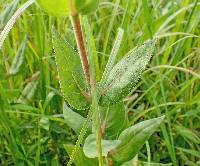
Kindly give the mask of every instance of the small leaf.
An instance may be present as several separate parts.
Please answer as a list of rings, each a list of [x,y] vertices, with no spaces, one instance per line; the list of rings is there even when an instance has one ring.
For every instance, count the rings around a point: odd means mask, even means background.
[[[107,78],[113,67],[115,63],[116,57],[120,47],[122,40],[124,32],[124,30],[120,28],[118,30],[117,38],[116,36],[115,42],[113,46],[112,50],[105,68],[101,81],[101,86],[105,84],[104,83],[107,79]]]
[[[156,130],[160,125],[164,118],[164,116],[161,117],[152,119],[141,122],[124,130],[120,135],[118,139],[121,140],[121,144],[114,150],[111,153],[112,158],[116,161],[121,163],[124,162],[131,160],[140,150],[145,143],[149,138]]]
[[[48,131],[49,129],[50,123],[48,118],[46,117],[42,117],[40,120],[39,125],[43,128]]]
[[[128,116],[126,110],[125,112],[124,103],[122,102],[118,102],[117,104],[111,105],[107,107],[101,107],[100,110],[102,122],[103,126],[102,126],[104,130],[105,134],[104,134],[106,138],[112,139],[116,139],[123,130],[128,127]]]
[[[40,72],[36,72],[32,77],[31,79],[33,80],[27,84],[23,90],[19,98],[18,97],[18,102],[20,103],[27,104],[32,102],[34,96],[37,89],[37,87],[39,80]]]
[[[101,105],[107,105],[115,103],[121,100],[126,96],[128,95],[128,94],[138,81],[142,73],[145,69],[146,66],[150,60],[151,57],[154,52],[155,48],[155,40],[149,40],[146,42],[140,47],[132,51],[119,62],[115,65],[109,74],[104,86],[101,90],[102,97],[101,98]]]
[[[89,158],[94,158],[98,157],[98,152],[97,147],[96,138],[94,134],[89,135],[86,139],[85,142],[83,149],[84,154]],[[102,145],[102,154],[103,156],[107,156],[109,151],[110,151],[115,148],[119,145],[121,141],[117,140],[103,140],[101,141]]]
[[[79,134],[82,128],[84,123],[86,120],[87,119],[83,117],[79,114],[73,111],[64,103],[63,108],[63,114],[65,121],[68,125],[70,127],[78,134]],[[88,128],[91,129],[91,128],[92,127]]]
[[[14,0],[16,1],[12,1],[8,6],[7,4],[7,8],[1,13],[0,18],[0,29],[6,24],[13,15],[17,8],[17,4],[18,5],[20,0]]]
[[[87,109],[89,107],[89,103],[84,94],[86,94],[87,89],[86,86],[86,82],[85,75],[83,71],[80,59],[78,55],[68,42],[63,39],[58,33],[54,33],[54,39],[55,55],[57,66],[60,82],[62,92],[68,104],[76,109],[81,110]]]
[[[24,62],[25,57],[24,59],[24,57],[26,45],[26,40],[25,38],[17,52],[16,56],[15,57],[9,70],[9,75],[13,75],[17,74],[20,70]]]
[[[83,152],[82,148],[80,148],[76,155],[74,162],[76,166],[94,166],[98,165],[98,160],[96,159],[91,159],[86,157]],[[72,155],[71,154],[74,148],[74,145],[70,145],[66,144],[67,145],[64,145],[65,150],[67,151],[68,155]]]

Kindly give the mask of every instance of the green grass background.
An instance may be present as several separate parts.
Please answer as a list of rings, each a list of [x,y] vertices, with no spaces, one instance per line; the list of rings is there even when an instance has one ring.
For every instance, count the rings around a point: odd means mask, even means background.
[[[145,161],[149,159],[153,162],[160,163],[171,163],[175,166],[181,165],[188,165],[192,166],[200,165],[200,35],[200,1],[196,0],[116,0],[109,1],[102,0],[96,13],[88,17],[92,28],[98,55],[96,62],[97,76],[98,80],[100,79],[119,27],[124,28],[124,34],[123,39],[118,56],[118,60],[124,56],[130,49],[140,45],[146,40],[152,37],[158,37],[156,53],[139,83],[125,100],[126,108],[129,114],[130,125],[134,124],[145,119],[148,119],[162,115],[166,115],[165,121],[160,128],[149,140],[138,155],[140,160]],[[74,143],[77,137],[73,131],[66,125],[62,115],[62,107],[63,99],[60,93],[59,84],[53,53],[52,41],[52,34],[51,30],[53,26],[69,40],[75,47],[75,43],[71,25],[68,18],[60,18],[50,17],[35,5],[32,5],[20,18],[14,26],[6,40],[2,50],[0,52],[0,165],[4,166],[11,165],[50,165],[54,166],[64,164],[68,157],[63,145],[67,143]],[[6,23],[19,6],[25,2],[17,0],[15,2],[20,1],[12,9],[8,6],[14,2],[9,0],[0,0],[0,32]],[[20,54],[17,65],[13,68],[16,74],[9,75],[14,58],[23,42],[26,42],[26,49]],[[85,112],[79,112],[85,116]]]

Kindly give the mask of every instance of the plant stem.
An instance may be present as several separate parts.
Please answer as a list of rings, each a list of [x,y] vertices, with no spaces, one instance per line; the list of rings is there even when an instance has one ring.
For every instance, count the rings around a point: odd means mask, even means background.
[[[84,19],[84,23],[86,36],[88,52],[89,61],[90,69],[90,82],[91,90],[92,104],[91,108],[93,112],[93,125],[92,123],[93,128],[93,132],[96,133],[96,143],[98,151],[98,154],[99,166],[101,166],[103,165],[102,148],[101,140],[102,136],[101,131],[101,125],[99,105],[99,94],[96,85],[96,78],[95,63],[95,58],[93,53],[92,50],[94,50],[94,47],[92,47],[92,39],[91,34],[92,32],[88,22],[87,19]]]
[[[71,17],[71,21],[74,29],[74,33],[75,35],[76,41],[79,51],[80,57],[83,67],[86,77],[88,84],[90,83],[90,74],[89,65],[87,57],[86,49],[85,48],[84,41],[83,37],[82,30],[79,17],[78,15],[72,15]]]
[[[88,61],[87,54],[85,46],[85,42],[83,36],[80,20],[78,15],[73,7],[73,3],[72,0],[67,1],[69,2],[71,15],[71,20],[74,30],[76,41],[79,51],[80,57],[84,70],[88,84],[90,84],[91,90],[92,100],[92,104],[91,108],[93,112],[95,117],[93,119],[95,123],[93,123],[95,127],[96,136],[96,140],[97,144],[98,152],[99,166],[103,166],[102,148],[101,143],[101,127],[99,111],[98,98],[98,93],[96,88],[95,69],[93,62],[93,58],[92,53],[89,57],[89,63]],[[90,76],[90,72],[91,70],[91,74]],[[90,66],[89,64],[90,61]]]
[[[91,84],[92,88],[91,86],[92,101],[92,105],[91,109],[92,109],[94,113],[93,116],[93,126],[96,128],[93,128],[93,132],[94,130],[96,134],[96,140],[97,144],[98,154],[99,166],[103,166],[102,148],[101,141],[101,125],[100,120],[99,109],[98,100],[98,96],[95,83],[93,83]]]
[[[102,151],[101,136],[101,127],[100,118],[99,111],[99,107],[98,104],[95,111],[96,115],[96,137],[98,138],[96,138],[98,149],[98,154],[99,166],[103,166],[103,162]]]

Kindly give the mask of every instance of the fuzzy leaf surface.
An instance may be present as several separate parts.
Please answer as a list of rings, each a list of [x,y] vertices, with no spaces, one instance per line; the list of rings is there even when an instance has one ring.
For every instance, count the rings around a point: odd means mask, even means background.
[[[107,105],[115,103],[121,100],[128,95],[128,94],[138,81],[141,76],[142,72],[145,70],[146,66],[150,60],[151,57],[154,52],[155,48],[155,40],[148,40],[140,47],[132,51],[114,66],[105,82],[105,84],[101,90],[102,97],[101,98],[101,105]]]
[[[61,90],[63,94],[65,99],[71,107],[72,107],[79,110],[83,110],[88,108],[89,107],[89,103],[84,94],[87,90],[86,85],[86,81],[84,73],[78,53],[74,50],[68,42],[61,37],[58,33],[54,32],[54,42],[55,56],[57,67],[60,82]]]
[[[85,156],[81,147],[79,151],[78,151],[74,160],[75,165],[78,166],[94,166],[98,165],[98,160],[96,159],[92,159]],[[74,145],[71,145],[68,144],[64,145],[65,150],[67,151],[68,155],[72,155],[71,154],[74,148]]]
[[[124,130],[120,135],[118,139],[122,142],[121,143],[116,149],[111,152],[112,156],[113,159],[118,162],[121,163],[131,160],[140,150],[145,143],[149,138],[156,130],[160,125],[164,118],[164,116],[161,117],[152,119],[141,122]]]

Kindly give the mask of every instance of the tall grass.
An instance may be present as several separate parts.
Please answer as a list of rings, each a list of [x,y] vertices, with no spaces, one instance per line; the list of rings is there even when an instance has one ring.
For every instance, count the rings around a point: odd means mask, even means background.
[[[121,59],[124,54],[129,50],[142,43],[147,39],[153,37],[157,37],[158,41],[156,55],[152,60],[148,70],[144,73],[140,82],[133,90],[129,97],[126,98],[126,109],[129,113],[130,125],[145,119],[148,119],[162,114],[166,114],[166,123],[161,125],[161,130],[153,135],[143,148],[138,156],[140,160],[159,163],[171,163],[175,166],[182,165],[200,165],[200,69],[200,4],[198,0],[166,1],[154,0],[148,1],[128,0],[124,1],[116,0],[111,1],[102,1],[96,14],[89,17],[89,21],[92,28],[94,40],[98,51],[96,60],[97,78],[100,79],[103,73],[99,72],[105,67],[119,28],[120,26],[124,31],[122,41],[116,59]],[[77,136],[66,124],[63,118],[62,111],[62,107],[63,99],[59,89],[59,85],[53,53],[52,40],[52,26],[65,35],[73,46],[75,46],[75,42],[69,18],[57,18],[48,16],[35,5],[32,5],[17,21],[10,33],[0,53],[0,161],[0,165],[60,165],[66,163],[68,156],[63,145],[70,142],[75,143]],[[0,0],[0,29],[2,30],[14,13],[25,1]],[[14,68],[17,72],[11,75],[10,70],[17,55],[21,57],[19,63]],[[20,52],[20,46],[24,41],[26,37],[26,46],[25,50]]]

